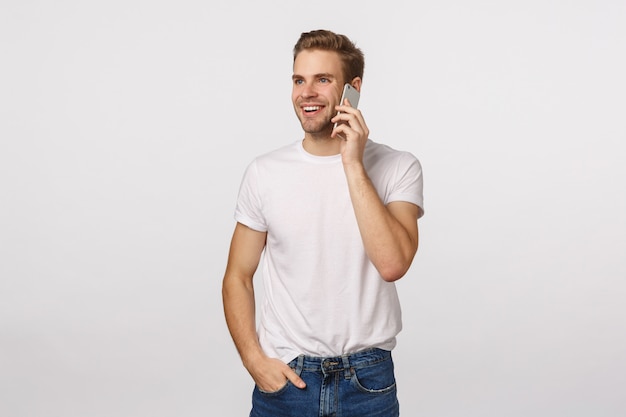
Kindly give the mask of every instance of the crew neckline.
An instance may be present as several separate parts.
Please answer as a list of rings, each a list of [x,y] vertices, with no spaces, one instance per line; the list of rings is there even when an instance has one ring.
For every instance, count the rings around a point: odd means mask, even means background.
[[[301,154],[306,160],[317,163],[333,163],[341,161],[341,154],[339,153],[334,155],[322,156],[315,155],[310,153],[305,149],[303,144],[304,140],[298,140],[297,143],[297,147]]]

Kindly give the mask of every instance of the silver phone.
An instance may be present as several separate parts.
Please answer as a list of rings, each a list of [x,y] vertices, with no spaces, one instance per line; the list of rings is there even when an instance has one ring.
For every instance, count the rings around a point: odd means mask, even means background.
[[[360,95],[359,91],[347,82],[344,86],[342,96],[340,101],[340,105],[343,105],[346,98],[349,100],[351,107],[356,109],[359,101]],[[335,123],[334,127],[336,128],[338,123]],[[338,112],[339,115],[342,112]]]

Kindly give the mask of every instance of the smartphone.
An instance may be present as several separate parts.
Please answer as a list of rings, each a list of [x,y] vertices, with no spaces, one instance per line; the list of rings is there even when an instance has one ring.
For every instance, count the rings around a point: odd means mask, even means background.
[[[359,91],[347,82],[344,86],[342,96],[340,101],[340,105],[344,105],[344,101],[346,98],[349,100],[351,107],[356,109],[359,101],[360,95]],[[335,123],[335,128],[337,127],[337,123]],[[338,112],[339,115],[342,112]]]

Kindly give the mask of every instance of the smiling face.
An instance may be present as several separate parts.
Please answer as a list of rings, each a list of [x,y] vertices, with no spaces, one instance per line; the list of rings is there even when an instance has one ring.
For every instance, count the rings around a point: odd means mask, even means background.
[[[343,78],[342,63],[338,53],[333,51],[319,50],[302,50],[294,60],[294,67],[292,100],[296,114],[300,121],[306,136],[313,138],[330,137],[333,126],[330,120],[337,114],[335,107],[339,102],[344,82]]]

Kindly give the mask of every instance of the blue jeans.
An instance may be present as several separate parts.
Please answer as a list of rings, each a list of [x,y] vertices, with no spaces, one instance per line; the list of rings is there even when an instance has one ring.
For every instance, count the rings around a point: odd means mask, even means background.
[[[251,417],[396,417],[400,415],[391,352],[375,348],[352,354],[331,358],[320,358],[301,355],[288,364],[307,384],[306,388],[300,389],[294,386],[289,380],[283,388],[275,392],[263,392],[256,386],[253,393]]]

